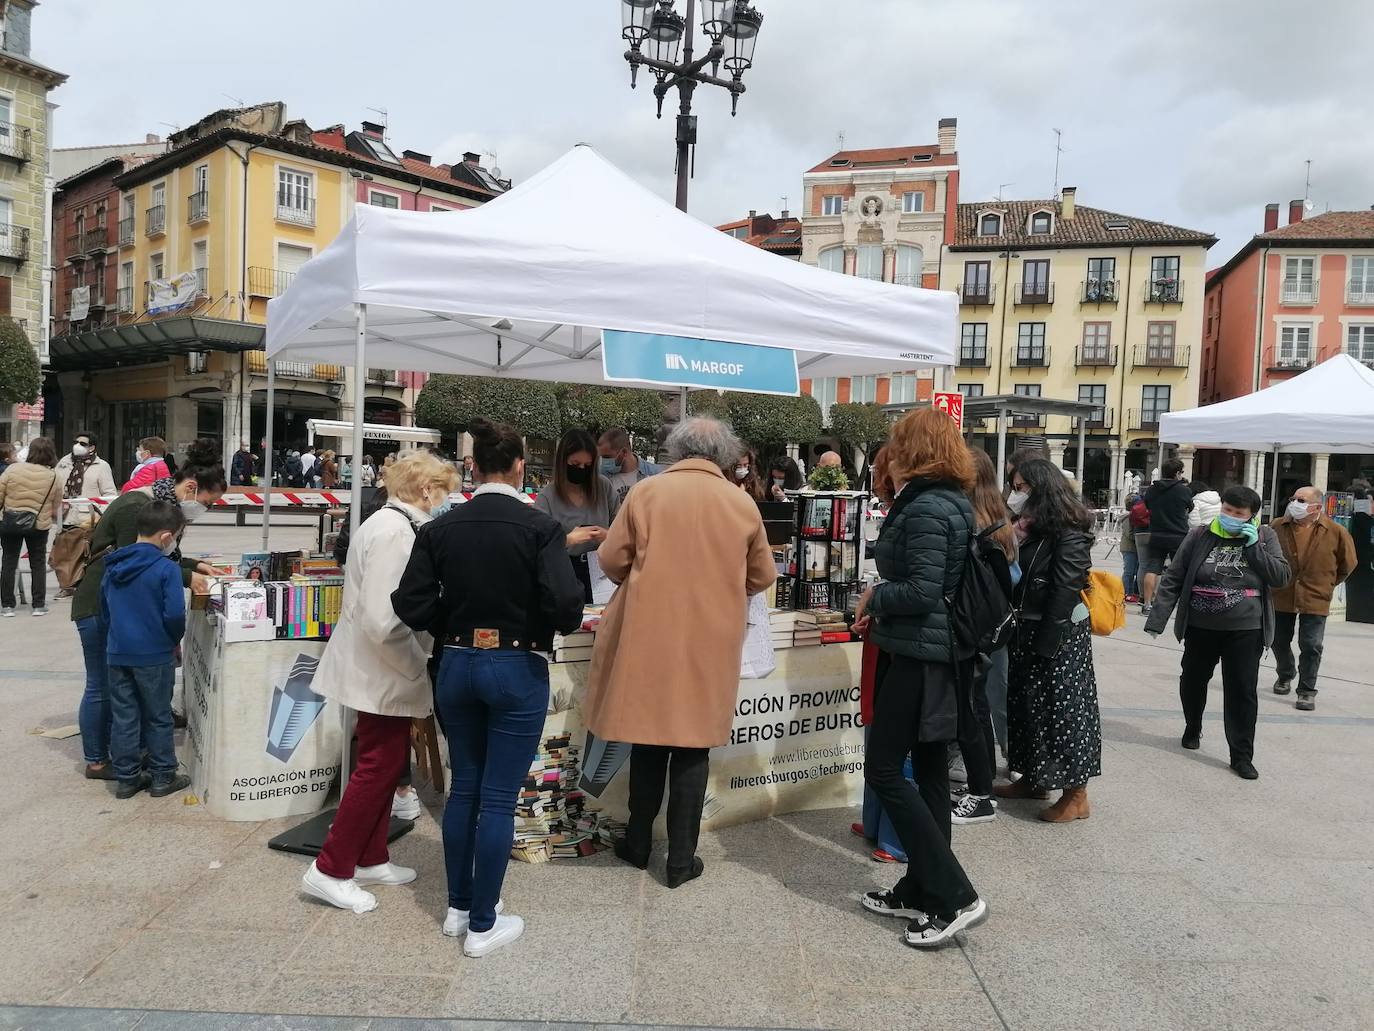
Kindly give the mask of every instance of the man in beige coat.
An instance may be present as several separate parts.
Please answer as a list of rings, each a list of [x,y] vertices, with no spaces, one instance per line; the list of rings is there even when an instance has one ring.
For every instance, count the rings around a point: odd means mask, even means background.
[[[674,428],[665,443],[672,468],[640,483],[629,493],[597,554],[605,574],[620,586],[606,610],[596,638],[584,711],[589,729],[605,740],[632,743],[627,837],[615,848],[619,858],[643,870],[652,849],[652,827],[662,803],[666,775],[669,789],[667,884],[672,888],[701,875],[703,864],[695,855],[707,783],[709,748],[728,743],[736,703],[748,597],[767,589],[777,574],[758,508],[752,498],[724,478],[744,449],[727,427],[712,419],[692,418]]]

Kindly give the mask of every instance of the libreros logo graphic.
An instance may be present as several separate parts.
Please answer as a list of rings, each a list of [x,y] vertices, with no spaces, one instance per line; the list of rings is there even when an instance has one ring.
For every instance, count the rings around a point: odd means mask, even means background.
[[[274,688],[269,718],[266,752],[284,763],[288,761],[325,706],[326,700],[311,689],[319,659],[299,653],[285,683]]]

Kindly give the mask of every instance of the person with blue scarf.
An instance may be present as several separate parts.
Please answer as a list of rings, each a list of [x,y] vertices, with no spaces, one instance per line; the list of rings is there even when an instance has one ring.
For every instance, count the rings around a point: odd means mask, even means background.
[[[1259,776],[1252,759],[1258,707],[1257,688],[1261,655],[1273,642],[1276,623],[1272,592],[1287,585],[1292,573],[1277,535],[1270,527],[1257,525],[1262,498],[1248,487],[1232,486],[1222,494],[1220,516],[1189,532],[1159,585],[1145,629],[1152,637],[1161,634],[1175,608],[1175,634],[1184,645],[1179,692],[1186,722],[1181,746],[1192,751],[1200,748],[1208,685],[1219,661],[1222,668],[1224,725],[1232,769],[1243,779],[1254,780]]]

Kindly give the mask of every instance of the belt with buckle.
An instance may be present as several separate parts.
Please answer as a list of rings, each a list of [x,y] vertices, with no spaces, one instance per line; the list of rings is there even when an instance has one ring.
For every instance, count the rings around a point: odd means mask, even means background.
[[[524,638],[504,638],[499,630],[476,628],[472,630],[447,636],[444,640],[444,645],[482,650],[549,650],[547,647],[540,649],[536,643]]]

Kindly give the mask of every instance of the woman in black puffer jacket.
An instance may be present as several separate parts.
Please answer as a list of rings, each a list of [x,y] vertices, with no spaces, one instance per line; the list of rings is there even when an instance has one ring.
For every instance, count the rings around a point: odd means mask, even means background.
[[[866,893],[862,904],[872,912],[910,919],[904,941],[918,948],[938,945],[985,918],[987,909],[952,852],[946,744],[957,737],[959,706],[969,699],[968,679],[972,671],[971,657],[955,655],[950,613],[945,599],[958,591],[974,527],[974,516],[966,494],[975,477],[972,460],[953,421],[935,409],[909,412],[894,428],[888,447],[892,479],[901,486],[876,545],[876,562],[882,580],[860,600],[858,625],[891,658],[885,675],[876,688],[864,777],[880,800],[909,859],[907,873],[892,890]],[[903,775],[904,759],[910,753],[919,791]]]

